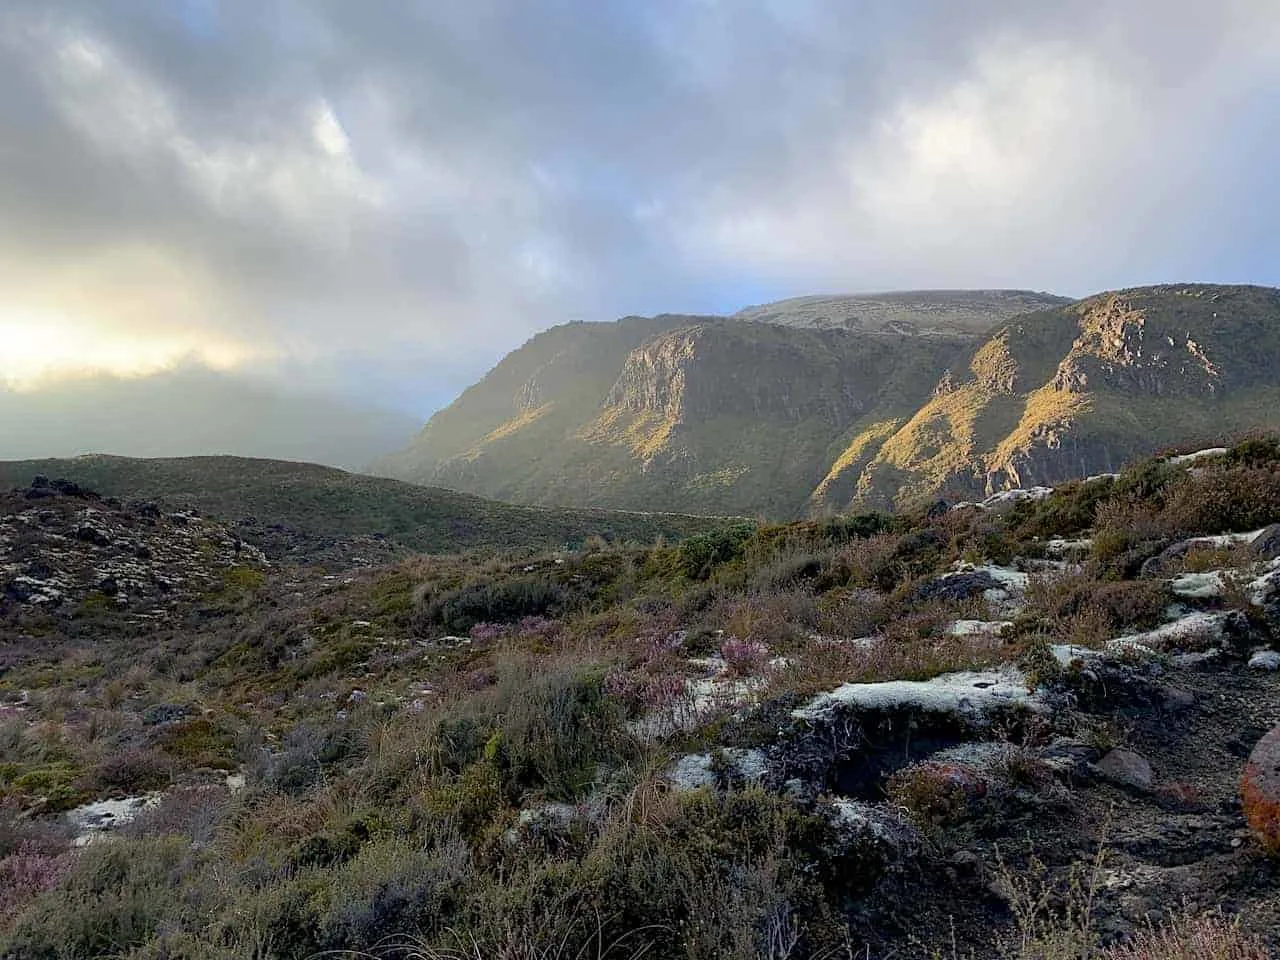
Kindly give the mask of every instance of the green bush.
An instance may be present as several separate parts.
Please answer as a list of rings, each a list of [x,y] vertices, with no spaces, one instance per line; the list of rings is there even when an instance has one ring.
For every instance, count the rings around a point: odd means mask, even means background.
[[[756,527],[748,522],[721,527],[703,534],[693,536],[681,542],[678,549],[678,567],[689,579],[707,579],[716,566],[742,558],[746,546],[756,532]]]
[[[549,579],[521,579],[473,584],[428,601],[422,618],[425,622],[438,624],[450,632],[465,633],[478,623],[510,623],[527,616],[562,615],[570,605],[569,591]]]
[[[165,921],[176,920],[183,903],[173,892],[187,868],[189,844],[180,838],[168,838],[98,844],[86,848],[59,887],[34,899],[17,917],[7,938],[0,938],[0,955],[43,960],[77,960],[127,954],[131,948],[144,945]]]

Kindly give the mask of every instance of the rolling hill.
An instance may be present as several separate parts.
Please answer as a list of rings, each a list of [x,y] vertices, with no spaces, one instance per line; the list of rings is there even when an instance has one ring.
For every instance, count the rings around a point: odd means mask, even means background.
[[[658,538],[675,539],[719,525],[720,518],[516,506],[442,489],[430,488],[303,463],[231,457],[144,459],[91,455],[71,459],[0,461],[0,487],[26,486],[37,475],[68,480],[112,498],[160,501],[173,508],[190,508],[224,521],[247,540],[262,546],[269,556],[302,559],[332,559],[367,554],[370,558],[409,551],[434,553],[497,549],[514,551],[556,549],[596,536],[615,541],[652,542]]]

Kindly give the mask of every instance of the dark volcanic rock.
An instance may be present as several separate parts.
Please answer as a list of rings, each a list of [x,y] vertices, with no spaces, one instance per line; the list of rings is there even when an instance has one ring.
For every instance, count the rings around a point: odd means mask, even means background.
[[[1097,762],[1095,769],[1101,776],[1117,784],[1143,790],[1150,788],[1155,777],[1149,762],[1142,755],[1130,750],[1118,748],[1110,751]]]
[[[914,600],[923,601],[938,599],[962,600],[977,596],[989,590],[1001,589],[1001,583],[985,571],[970,571],[949,575],[928,581],[916,590]]]

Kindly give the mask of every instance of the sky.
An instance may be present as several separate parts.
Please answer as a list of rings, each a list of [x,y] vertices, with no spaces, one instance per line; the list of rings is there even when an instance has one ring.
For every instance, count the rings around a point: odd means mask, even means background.
[[[557,323],[660,312],[721,312],[793,294],[941,287],[1016,287],[1075,294],[1175,279],[1280,284],[1280,5],[1273,0],[1065,0],[1053,4],[1006,0],[34,0],[2,0],[0,33],[0,379],[13,388],[49,387],[93,372],[132,376],[194,365],[351,398],[424,418],[534,333]]]

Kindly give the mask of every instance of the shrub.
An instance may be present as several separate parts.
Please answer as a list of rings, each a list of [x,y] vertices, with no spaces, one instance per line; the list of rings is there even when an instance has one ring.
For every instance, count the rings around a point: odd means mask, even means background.
[[[1197,918],[1183,917],[1137,935],[1126,944],[1108,949],[1101,960],[1265,960],[1273,955],[1262,941],[1242,931],[1238,922],[1211,915]]]
[[[442,920],[458,913],[463,890],[473,881],[468,847],[457,839],[424,848],[422,843],[396,838],[365,845],[358,854],[331,873],[324,891],[319,920],[320,938],[328,949],[344,951],[368,951],[384,946],[388,931],[396,931],[399,937],[416,937],[437,933]]]
[[[135,748],[111,752],[83,777],[81,782],[86,789],[94,793],[102,792],[136,794],[162,787],[168,783],[173,773],[173,761],[161,751]]]
[[[768,648],[762,643],[730,637],[721,644],[720,653],[732,673],[741,676],[749,676],[755,674],[764,666],[769,654]]]
[[[1059,638],[1087,646],[1109,639],[1122,629],[1149,629],[1159,624],[1170,598],[1164,584],[1157,581],[1100,581],[1083,574],[1046,579],[1033,577],[1029,591],[1029,598],[1036,608],[1049,618]]]
[[[1055,487],[1052,495],[1040,500],[1028,500],[1018,503],[1006,518],[1006,524],[1015,539],[1066,537],[1078,534],[1091,528],[1095,523],[1099,507],[1114,495],[1114,483],[1109,477],[1090,481],[1076,481]]]
[[[169,724],[155,729],[154,742],[159,748],[175,758],[197,767],[210,767],[218,769],[235,769],[238,760],[235,735],[206,718],[201,717]]]
[[[549,579],[527,579],[479,583],[450,592],[429,602],[420,620],[436,624],[453,633],[465,634],[479,623],[512,623],[525,617],[559,615],[567,609],[569,598],[564,588]]]
[[[71,960],[123,955],[147,942],[162,923],[173,917],[182,904],[173,895],[173,886],[181,877],[189,844],[175,837],[158,840],[124,841],[88,846],[78,855],[57,886],[35,897],[16,917],[7,942],[0,940],[0,953],[25,957],[47,957]]]
[[[1274,466],[1280,463],[1280,435],[1273,434],[1245,438],[1234,445],[1222,459],[1225,464],[1253,467]]]
[[[690,537],[681,542],[678,548],[677,561],[680,570],[687,578],[703,580],[710,576],[715,567],[741,558],[746,546],[757,530],[753,524],[741,523],[720,527],[708,532]]]
[[[753,572],[750,580],[752,588],[757,591],[773,591],[793,588],[799,585],[817,580],[824,570],[824,558],[811,554],[787,554],[771,561]]]
[[[971,769],[958,764],[929,761],[902,768],[890,777],[886,789],[887,795],[893,802],[907,810],[913,819],[924,828],[950,825],[964,820],[976,803],[986,796],[987,783]]]
[[[555,800],[574,800],[596,779],[599,763],[619,760],[617,729],[623,717],[618,703],[605,692],[603,671],[569,664],[532,676],[520,668],[508,668],[498,690],[506,703],[500,719],[501,740],[494,759],[502,773],[503,788],[514,801],[520,799],[527,791],[536,790]]]
[[[1280,521],[1280,470],[1275,467],[1239,467],[1226,470],[1214,469],[1195,476],[1188,475],[1184,481],[1173,486],[1167,494],[1163,518],[1166,529],[1174,536],[1187,536],[1256,529]]]
[[[0,859],[0,927],[23,906],[40,894],[54,888],[70,870],[73,862],[73,855],[68,853],[56,854],[42,853],[30,848],[24,848]]]

